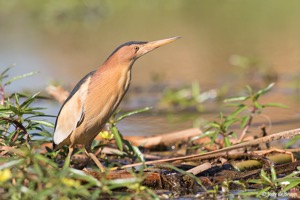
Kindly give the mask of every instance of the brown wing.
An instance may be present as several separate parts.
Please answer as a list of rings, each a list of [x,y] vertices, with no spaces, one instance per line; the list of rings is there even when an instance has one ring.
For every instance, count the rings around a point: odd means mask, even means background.
[[[84,116],[84,111],[83,104],[86,97],[91,76],[94,74],[90,73],[79,82],[74,89],[62,107],[57,118],[54,135],[53,138],[53,144],[54,146],[58,145],[62,143],[67,144],[65,140],[68,138],[80,123]]]

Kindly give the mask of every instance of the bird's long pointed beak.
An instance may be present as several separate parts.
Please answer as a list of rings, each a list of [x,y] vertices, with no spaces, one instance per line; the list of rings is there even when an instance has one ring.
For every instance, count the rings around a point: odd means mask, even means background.
[[[147,53],[148,53],[153,50],[157,48],[170,43],[180,38],[182,38],[178,36],[176,37],[169,38],[167,39],[163,39],[155,41],[149,42],[145,44],[139,49],[138,53],[138,57],[139,57],[146,54]]]

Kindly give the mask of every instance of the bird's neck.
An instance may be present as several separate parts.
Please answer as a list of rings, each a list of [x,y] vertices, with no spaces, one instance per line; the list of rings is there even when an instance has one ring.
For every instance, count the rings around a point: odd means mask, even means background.
[[[98,87],[100,83],[100,85],[108,90],[112,89],[113,90],[119,90],[119,93],[123,95],[124,94],[125,94],[129,87],[131,79],[131,70],[133,62],[129,63],[120,63],[116,62],[116,63],[109,62],[105,62],[96,72],[93,76],[90,87]]]

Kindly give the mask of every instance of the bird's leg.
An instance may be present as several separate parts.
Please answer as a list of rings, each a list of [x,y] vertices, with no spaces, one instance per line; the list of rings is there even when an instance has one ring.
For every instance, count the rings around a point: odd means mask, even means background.
[[[63,168],[69,167],[70,166],[71,158],[72,154],[74,149],[73,146],[70,145],[69,147],[69,151],[67,156],[65,160],[65,162]]]
[[[92,159],[100,170],[101,172],[105,172],[106,170],[105,168],[93,153],[92,153],[90,148],[85,148],[85,152],[91,159],[92,157]]]

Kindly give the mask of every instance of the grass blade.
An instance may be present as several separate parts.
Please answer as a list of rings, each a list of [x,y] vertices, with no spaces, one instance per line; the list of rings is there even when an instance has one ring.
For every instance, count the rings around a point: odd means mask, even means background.
[[[119,149],[119,150],[123,151],[123,140],[121,135],[120,134],[120,133],[116,127],[115,126],[111,128],[111,131],[114,135],[115,140],[117,145]]]
[[[31,73],[27,73],[22,75],[16,76],[7,81],[4,85],[5,86],[9,85],[13,82],[20,79],[34,75],[38,73],[39,72],[29,72]]]
[[[0,167],[0,171],[1,170],[15,166],[23,162],[24,161],[23,157],[22,159],[14,160],[11,161],[1,165]]]
[[[122,115],[117,118],[116,122],[118,122],[125,118],[130,116],[136,114],[147,111],[153,108],[149,107],[146,107],[141,109],[140,109],[129,112]]]

